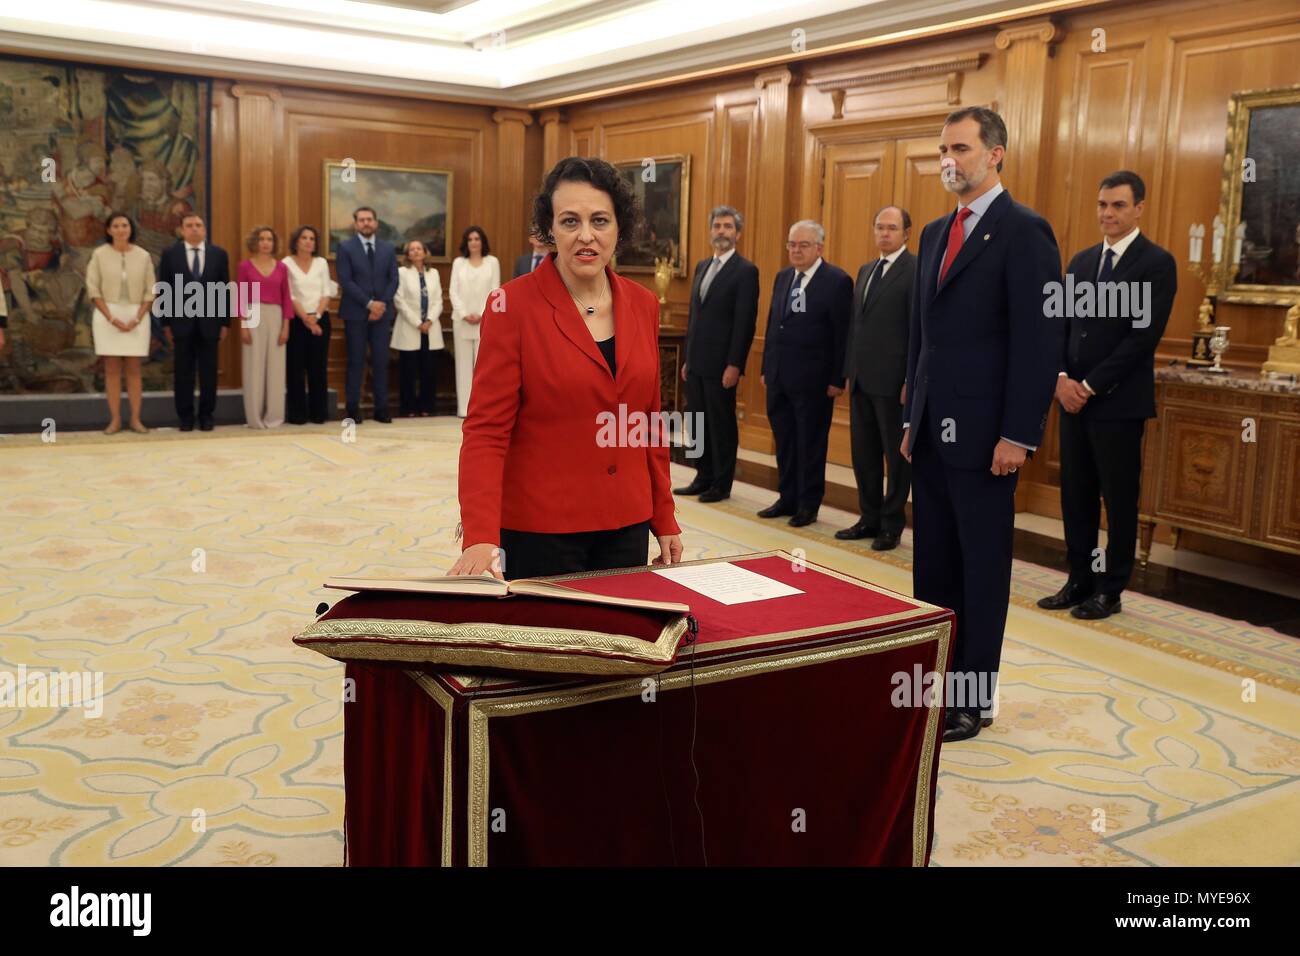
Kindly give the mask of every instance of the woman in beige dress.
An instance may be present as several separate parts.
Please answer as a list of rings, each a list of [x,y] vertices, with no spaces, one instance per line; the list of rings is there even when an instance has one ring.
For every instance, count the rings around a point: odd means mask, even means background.
[[[87,268],[86,279],[87,294],[94,304],[92,328],[95,353],[103,358],[106,397],[110,413],[110,423],[104,432],[111,435],[121,431],[120,405],[122,369],[125,365],[131,421],[129,427],[134,432],[145,434],[148,430],[140,420],[142,398],[141,358],[148,354],[151,335],[150,309],[154,296],[155,273],[152,259],[146,250],[134,244],[135,224],[125,213],[113,212],[105,222],[106,242],[95,249]]]

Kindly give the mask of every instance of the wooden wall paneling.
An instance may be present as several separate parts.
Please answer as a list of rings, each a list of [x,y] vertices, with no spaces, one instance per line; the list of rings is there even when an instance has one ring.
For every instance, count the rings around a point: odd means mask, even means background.
[[[1059,25],[1051,20],[1046,19],[1017,24],[1000,32],[994,42],[997,49],[1006,53],[1003,61],[1005,81],[999,110],[1007,126],[1008,145],[1002,178],[1007,188],[1018,201],[1036,208],[1040,206],[1040,166],[1045,160],[1043,131],[1052,127],[1044,120],[1054,109],[1049,61],[1053,47],[1064,35]]]
[[[1172,12],[1159,20],[1169,51],[1161,81],[1169,96],[1166,122],[1156,124],[1161,135],[1161,195],[1168,198],[1159,206],[1158,233],[1181,261],[1185,261],[1188,229],[1193,222],[1210,223],[1218,211],[1228,98],[1234,91],[1267,88],[1294,83],[1300,55],[1300,22],[1293,5],[1241,4],[1210,9],[1194,19]],[[1280,333],[1282,308],[1222,303],[1216,311],[1216,323],[1232,326],[1231,351],[1224,359],[1231,365],[1257,368],[1266,356],[1268,344]],[[1174,312],[1162,344],[1162,354],[1186,356],[1204,288],[1184,269]]]
[[[210,127],[211,170],[210,207],[207,225],[209,241],[227,250],[234,261],[238,261],[238,250],[242,248],[242,239],[239,235],[240,197],[240,171],[238,141],[238,101],[231,93],[232,82],[216,81],[213,85],[212,98],[213,108]],[[239,338],[233,327],[219,351],[218,388],[239,388],[241,369]]]
[[[501,264],[502,280],[508,280],[512,271],[514,259],[528,248],[526,240],[527,204],[532,195],[531,189],[526,192],[525,173],[525,134],[533,119],[530,113],[519,110],[497,110],[491,115],[496,127],[496,187],[494,191],[497,203],[496,232],[493,241],[494,252]]]
[[[760,125],[759,154],[763,160],[757,167],[758,182],[753,215],[753,241],[749,246],[751,260],[757,265],[760,275],[760,292],[757,329],[747,367],[752,372],[741,380],[741,398],[749,412],[740,427],[740,441],[743,447],[774,454],[775,446],[766,414],[766,393],[760,381],[762,354],[773,279],[787,263],[784,245],[788,225],[787,194],[793,175],[790,152],[792,91],[797,85],[795,74],[786,67],[760,73],[754,80],[759,97],[758,115]]]
[[[737,244],[737,252],[754,262],[759,235],[756,230],[757,193],[759,186],[760,133],[760,105],[754,89],[719,95],[719,179],[714,193],[707,203],[709,209],[724,204],[734,206],[746,220]],[[745,373],[737,387],[737,419],[739,428],[743,431],[750,414],[751,385],[757,382],[762,370],[757,362],[746,359]],[[710,226],[707,219],[695,231],[708,240]],[[706,245],[698,258],[711,253],[711,246]],[[760,294],[764,279],[760,272]],[[688,283],[685,294],[689,297],[690,289]]]

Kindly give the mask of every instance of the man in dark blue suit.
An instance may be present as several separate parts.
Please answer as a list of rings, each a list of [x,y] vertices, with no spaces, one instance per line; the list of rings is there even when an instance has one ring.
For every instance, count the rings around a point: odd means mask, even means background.
[[[388,405],[388,375],[389,351],[394,313],[393,300],[398,287],[398,269],[395,249],[391,244],[375,237],[378,224],[376,212],[369,207],[360,207],[354,213],[355,235],[340,244],[336,254],[337,275],[341,292],[340,314],[344,322],[347,362],[345,391],[348,417],[361,424],[360,398],[366,360],[366,348],[370,348],[371,373],[376,422],[391,423]]]
[[[763,518],[791,515],[789,525],[799,527],[815,522],[823,496],[828,440],[835,398],[843,393],[845,381],[843,374],[853,286],[852,279],[842,270],[821,258],[826,233],[819,223],[806,219],[791,226],[787,243],[790,266],[780,271],[775,279],[765,336],[761,380],[767,390],[767,413],[776,444],[779,498],[773,505],[757,513]]]
[[[1006,127],[999,114],[980,106],[953,111],[944,123],[939,150],[943,186],[958,197],[958,210],[925,226],[920,241],[910,332],[902,452],[913,464],[914,592],[917,598],[955,611],[956,635],[944,736],[947,741],[973,738],[991,719],[1010,590],[1017,472],[1041,440],[1056,381],[1062,345],[1063,323],[1044,314],[1048,284],[1061,282],[1060,256],[1051,226],[1034,211],[1013,201],[998,177],[1007,145]]]
[[[1065,346],[1060,362],[1056,392],[1062,411],[1059,420],[1062,515],[1071,574],[1062,590],[1037,602],[1048,611],[1072,608],[1072,616],[1093,621],[1121,611],[1121,595],[1132,573],[1137,539],[1142,444],[1145,419],[1155,417],[1154,356],[1167,324],[1177,287],[1177,263],[1172,255],[1143,235],[1137,225],[1144,208],[1145,184],[1136,173],[1122,169],[1101,180],[1097,214],[1104,240],[1076,254],[1065,271],[1070,290],[1093,292],[1091,307],[1065,309]],[[1101,500],[1105,500],[1108,537],[1104,557],[1097,551]]]

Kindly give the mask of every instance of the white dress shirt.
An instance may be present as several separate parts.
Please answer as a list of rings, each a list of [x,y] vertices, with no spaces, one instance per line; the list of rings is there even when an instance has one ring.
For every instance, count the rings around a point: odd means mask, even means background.
[[[206,257],[206,243],[204,242],[195,246],[185,242],[185,258],[188,269],[193,263],[194,252],[197,248],[198,254],[198,269],[195,275],[200,277],[205,269]]]
[[[905,245],[898,248],[895,252],[883,257],[883,264],[878,271],[869,280],[863,294],[863,303],[872,285],[879,281],[883,280],[888,270],[906,248]],[[859,307],[863,304],[860,302]]]

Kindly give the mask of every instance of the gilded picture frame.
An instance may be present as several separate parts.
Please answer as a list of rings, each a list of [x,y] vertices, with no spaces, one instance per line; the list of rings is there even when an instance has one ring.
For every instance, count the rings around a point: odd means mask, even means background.
[[[641,205],[645,220],[645,228],[639,240],[627,246],[617,258],[617,268],[621,273],[655,273],[655,258],[668,258],[673,276],[687,276],[687,246],[689,227],[690,155],[666,155],[613,163],[633,188]]]
[[[1293,160],[1300,150],[1300,84],[1276,89],[1236,92],[1229,100],[1225,155],[1222,177],[1220,216],[1226,228],[1223,253],[1221,301],[1267,305],[1290,305],[1300,299],[1300,175]],[[1239,244],[1238,229],[1244,219],[1246,226]]]
[[[358,206],[373,206],[380,221],[376,237],[395,244],[399,253],[407,240],[420,239],[429,251],[428,262],[449,263],[455,255],[457,238],[453,237],[452,221],[453,172],[445,169],[423,168],[327,159],[322,164],[324,230],[322,254],[332,261],[337,244],[353,235],[352,214]]]

